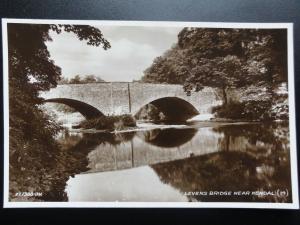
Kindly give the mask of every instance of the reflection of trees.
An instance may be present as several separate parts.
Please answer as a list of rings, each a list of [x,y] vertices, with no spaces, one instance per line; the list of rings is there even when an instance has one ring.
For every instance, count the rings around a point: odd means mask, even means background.
[[[9,189],[10,199],[19,201],[15,194],[19,192],[36,192],[43,191],[39,186],[44,184],[49,170],[55,170],[54,164],[59,160],[56,156],[59,151],[58,146],[54,139],[55,136],[60,130],[59,126],[47,115],[40,108],[43,99],[38,92],[47,91],[51,88],[56,86],[61,76],[61,70],[50,57],[46,42],[51,40],[52,32],[58,34],[63,31],[74,34],[80,41],[84,40],[88,45],[101,46],[105,49],[110,48],[109,42],[104,39],[100,30],[94,27],[83,25],[33,24],[9,23],[7,27],[7,37],[9,41],[8,50],[9,76],[9,128],[10,132],[9,143],[9,174]]]
[[[287,123],[283,122],[284,123],[260,123],[254,124],[232,125],[228,125],[219,127],[215,127],[214,130],[216,132],[222,133],[226,136],[233,137],[233,138],[240,137],[245,137],[249,143],[253,144],[257,144],[258,142],[262,142],[266,144],[275,144],[278,148],[281,144],[284,149],[289,142],[288,137],[288,131],[289,131]]]
[[[178,129],[174,128],[176,129],[157,129],[140,132],[137,132],[137,136],[146,142],[152,145],[162,147],[177,147],[182,145],[189,141],[193,138],[197,131],[196,129]]]
[[[118,145],[124,142],[130,141],[134,136],[136,132],[108,133],[104,132],[106,133],[84,133],[83,138],[74,148],[79,150],[88,149],[92,148],[93,149],[98,145],[105,143],[105,144]]]
[[[61,144],[61,149],[57,152],[57,156],[55,161],[45,161],[43,171],[47,175],[39,178],[39,184],[35,184],[39,187],[39,191],[43,193],[42,200],[49,201],[67,201],[67,196],[64,191],[66,183],[70,176],[89,170],[88,165],[88,161],[87,157],[88,153],[95,149],[99,145],[104,143],[107,144],[117,145],[123,142],[130,141],[136,133],[132,132],[127,132],[125,133],[120,133],[116,134],[108,133],[101,133],[85,134],[81,137],[80,135],[67,135],[63,138],[65,138]]]
[[[284,190],[287,188],[290,194],[288,198],[278,198],[274,196],[268,196],[263,198],[259,198],[254,196],[188,196],[190,200],[209,201],[291,201],[290,174],[288,128],[286,124],[253,124],[249,125],[226,126],[214,128],[214,131],[222,133],[223,137],[220,142],[220,148],[227,151],[196,157],[164,163],[157,164],[152,166],[162,181],[169,184],[183,192],[198,191],[231,191]],[[43,168],[37,168],[42,171],[36,174],[37,183],[35,185],[39,190],[32,190],[43,192],[42,200],[51,201],[67,201],[67,197],[64,191],[66,183],[69,177],[88,170],[88,163],[87,155],[99,145],[103,144],[114,145],[118,145],[131,140],[135,134],[144,141],[155,146],[166,147],[180,146],[192,139],[197,130],[193,129],[167,129],[163,130],[152,130],[143,132],[105,133],[88,133],[75,137],[71,135],[66,136],[59,151],[55,152],[58,155],[52,160],[45,156]],[[248,143],[245,150],[241,151],[232,150],[232,142],[239,138]],[[28,176],[21,176],[28,177],[32,176],[32,171],[27,171]],[[32,191],[27,189],[23,191]]]
[[[223,151],[209,155],[171,162],[159,164],[152,166],[159,176],[162,181],[171,185],[183,192],[196,191],[253,191],[262,190],[271,191],[279,189],[283,190],[288,189],[289,193],[288,198],[279,198],[275,196],[266,196],[262,198],[251,196],[235,196],[230,197],[222,196],[190,196],[191,200],[208,201],[273,201],[278,202],[285,201],[291,201],[291,182],[288,132],[288,128],[286,124],[253,124],[249,125],[227,126],[214,128],[214,131],[223,133],[224,135],[220,142],[220,147]],[[240,138],[247,144],[245,150],[234,149],[233,143],[236,138]]]
[[[265,196],[262,198],[255,196],[205,196],[201,195],[195,196],[186,196],[192,201],[245,201],[272,202],[291,201],[289,167],[285,166],[279,164],[275,166],[273,171],[268,168],[259,167],[261,162],[245,153],[237,152],[220,152],[203,156],[195,157],[164,163],[153,165],[152,167],[163,182],[169,184],[184,193],[185,192],[208,191],[255,191],[260,190],[271,191],[279,189],[283,190],[288,189],[290,194],[287,198],[279,198],[275,196]],[[259,174],[258,172],[258,168],[260,168]]]
[[[51,170],[47,173],[51,179],[43,189],[49,189],[43,197],[43,200],[52,201],[67,201],[67,197],[64,191],[66,183],[70,176],[89,170],[88,165],[88,160],[87,155],[99,145],[103,144],[116,145],[132,140],[136,133],[134,132],[114,133],[86,133],[81,136],[74,137],[73,135],[65,136],[61,148],[60,154],[58,158],[61,159],[52,167],[56,169]],[[139,136],[145,141],[158,146],[172,147],[182,145],[191,139],[195,134],[197,130],[193,129],[169,129],[167,130],[155,130],[144,132],[139,132]]]
[[[240,139],[244,140],[244,144],[246,147],[245,151],[249,154],[258,159],[263,158],[268,161],[275,161],[272,163],[281,163],[278,161],[285,161],[289,160],[289,131],[287,123],[265,123],[263,124],[253,124],[235,125],[219,127],[214,128],[214,131],[224,134],[224,138],[220,140],[220,146],[222,150],[229,151],[234,150],[231,148],[238,148],[238,146],[234,146],[235,140]]]

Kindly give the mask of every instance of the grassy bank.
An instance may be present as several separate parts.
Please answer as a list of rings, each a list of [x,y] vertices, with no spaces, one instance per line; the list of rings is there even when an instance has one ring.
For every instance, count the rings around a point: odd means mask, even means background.
[[[125,115],[115,116],[104,116],[88,120],[86,120],[80,123],[78,127],[80,128],[87,129],[94,129],[92,128],[99,130],[121,130],[125,129],[129,127],[136,127],[136,122],[134,118],[130,115],[124,114]]]
[[[239,102],[232,102],[218,106],[212,108],[212,112],[214,113],[216,118],[223,119],[235,120],[246,121],[263,121],[284,120],[288,120],[288,105],[284,101],[272,103],[271,101],[267,100],[264,101],[260,100],[261,101],[249,100],[251,101]]]

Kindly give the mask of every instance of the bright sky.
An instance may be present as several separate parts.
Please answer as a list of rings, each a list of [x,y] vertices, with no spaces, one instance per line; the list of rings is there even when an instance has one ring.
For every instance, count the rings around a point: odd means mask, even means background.
[[[97,26],[103,33],[105,38],[110,42],[111,48],[105,51],[104,48],[89,46],[83,41],[79,41],[73,33],[62,33],[58,35],[52,32],[50,34],[54,42],[47,42],[48,49],[52,58],[55,62],[55,64],[61,67],[63,76],[69,78],[73,77],[78,74],[81,75],[88,75],[93,74],[100,77],[106,81],[131,81],[140,79],[143,74],[143,71],[151,65],[154,58],[161,55],[175,43],[177,42],[177,36],[182,27],[148,27],[126,26]]]

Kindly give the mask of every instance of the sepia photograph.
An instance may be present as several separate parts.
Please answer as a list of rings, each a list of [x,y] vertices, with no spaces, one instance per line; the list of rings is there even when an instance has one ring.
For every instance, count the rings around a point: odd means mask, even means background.
[[[294,94],[293,27],[292,23],[221,23],[62,20],[13,19],[2,19],[4,83],[4,167],[4,207],[209,207],[252,208],[299,208],[298,192]]]

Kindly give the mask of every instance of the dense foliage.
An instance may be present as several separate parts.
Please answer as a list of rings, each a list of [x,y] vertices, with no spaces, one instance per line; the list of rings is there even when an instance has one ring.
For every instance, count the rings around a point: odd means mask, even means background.
[[[128,127],[134,127],[136,126],[136,122],[134,118],[130,115],[124,114],[125,115],[115,116],[103,116],[101,117],[88,120],[86,120],[80,123],[79,127],[81,128],[88,129],[92,129],[92,128],[100,130],[121,130]]]
[[[156,58],[151,66],[145,70],[142,82],[159,83],[165,83],[182,84],[187,95],[194,91],[200,91],[206,86],[220,89],[222,94],[224,105],[229,102],[228,95],[228,90],[253,85],[266,87],[271,97],[269,100],[272,106],[275,87],[281,83],[287,81],[287,33],[285,29],[231,29],[209,28],[184,28],[178,35],[178,43],[174,46],[162,56]]]
[[[10,140],[9,144],[10,152],[10,184],[11,194],[21,191],[27,191],[28,186],[38,188],[41,178],[45,174],[45,170],[55,168],[57,160],[55,157],[58,147],[54,137],[61,128],[50,119],[39,107],[43,100],[39,96],[39,91],[45,91],[52,87],[56,86],[61,74],[61,70],[50,57],[50,54],[45,43],[52,40],[48,32],[52,30],[57,33],[66,32],[73,32],[79,40],[85,40],[88,45],[97,46],[101,46],[105,49],[111,48],[109,42],[103,38],[103,36],[99,29],[90,26],[78,25],[21,24],[8,23],[8,47],[9,69],[9,118]],[[26,182],[32,184],[34,185],[26,185]],[[37,177],[31,177],[34,173]]]
[[[138,120],[150,121],[155,122],[163,121],[168,119],[164,114],[164,113],[160,111],[157,107],[150,103],[143,107],[136,113],[135,118]]]
[[[222,118],[226,118],[239,120],[239,119],[252,121],[255,120],[269,120],[271,119],[271,115],[269,113],[270,105],[270,101],[260,101],[250,100],[252,101],[238,102],[231,102],[224,105],[217,106],[212,109],[213,113],[216,113],[216,117]]]
[[[183,84],[189,73],[189,68],[186,64],[185,58],[186,56],[186,49],[181,48],[177,45],[174,45],[171,49],[166,52],[161,56],[155,58],[151,66],[144,71],[144,76],[140,79],[144,82],[153,83],[160,83],[179,84]]]

